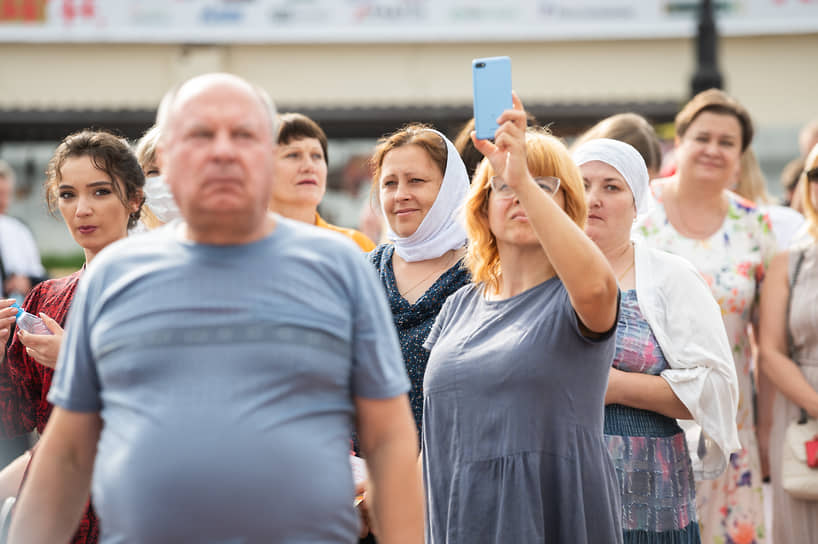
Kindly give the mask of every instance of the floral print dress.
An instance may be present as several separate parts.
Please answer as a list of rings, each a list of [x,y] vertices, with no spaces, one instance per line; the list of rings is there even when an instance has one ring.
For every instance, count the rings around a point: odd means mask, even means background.
[[[765,531],[760,461],[754,421],[751,347],[748,329],[757,307],[760,285],[770,260],[776,251],[776,244],[768,216],[760,211],[753,203],[730,192],[727,216],[720,228],[708,239],[698,240],[681,236],[668,221],[662,200],[662,189],[666,182],[656,181],[652,188],[658,205],[637,223],[633,233],[648,245],[686,258],[698,269],[711,289],[720,307],[735,361],[740,390],[737,417],[738,434],[743,449],[732,454],[727,469],[718,479],[696,482],[697,515],[701,530],[701,541],[705,544],[760,544],[765,542]]]

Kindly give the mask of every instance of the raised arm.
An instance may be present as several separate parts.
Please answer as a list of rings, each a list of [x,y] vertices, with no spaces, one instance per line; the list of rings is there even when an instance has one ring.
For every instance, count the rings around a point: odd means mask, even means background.
[[[357,429],[361,448],[367,460],[369,474],[368,501],[378,541],[384,544],[401,543],[422,543],[424,538],[424,506],[422,493],[421,474],[419,468],[417,435],[407,397],[402,395],[388,399],[371,399],[356,397]]]
[[[809,384],[796,364],[791,360],[788,352],[787,335],[788,320],[787,303],[790,293],[788,281],[788,253],[784,252],[774,256],[762,285],[760,309],[758,339],[759,349],[759,368],[770,381],[791,401],[806,410],[811,417],[818,417],[818,393]]]
[[[525,140],[526,114],[519,98],[514,93],[513,98],[514,108],[503,113],[497,121],[500,125],[495,135],[495,142],[473,138],[474,146],[488,158],[496,174],[502,176],[504,180],[515,192],[551,264],[562,281],[568,293],[573,307],[583,325],[591,332],[602,333],[610,330],[616,320],[618,288],[612,269],[602,253],[551,197],[539,188],[527,168]]]
[[[89,499],[92,472],[101,425],[101,419],[97,413],[82,413],[72,412],[55,407],[35,454],[30,472],[19,498],[13,517],[9,537],[10,544],[52,544],[56,542],[68,542],[75,532]]]

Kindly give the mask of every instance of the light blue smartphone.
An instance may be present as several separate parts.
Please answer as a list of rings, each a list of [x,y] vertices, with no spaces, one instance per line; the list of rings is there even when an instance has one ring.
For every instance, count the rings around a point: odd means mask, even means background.
[[[480,58],[472,60],[473,88],[473,107],[476,137],[480,139],[493,139],[498,126],[496,121],[503,111],[512,108],[511,63],[509,56],[497,56],[499,57]]]

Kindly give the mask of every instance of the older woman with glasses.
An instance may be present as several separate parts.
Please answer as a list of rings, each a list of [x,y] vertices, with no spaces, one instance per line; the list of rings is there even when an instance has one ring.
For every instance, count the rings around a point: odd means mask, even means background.
[[[700,538],[695,509],[694,471],[701,477],[713,477],[724,471],[731,452],[740,448],[735,421],[738,383],[720,310],[707,285],[685,259],[631,242],[631,228],[636,217],[647,205],[648,171],[640,153],[629,144],[611,139],[592,139],[579,146],[572,154],[582,173],[588,207],[588,220],[585,231],[607,257],[623,290],[614,356],[605,402],[605,438],[618,475],[622,501],[622,520],[625,544],[699,544]],[[675,419],[694,420],[714,443],[709,456],[692,462],[683,430]]]
[[[526,130],[526,114],[515,94],[514,109],[502,113],[494,142],[475,139],[475,145],[486,157],[476,172],[466,204],[466,229],[469,236],[466,259],[473,281],[447,299],[425,344],[431,351],[424,384],[423,470],[427,502],[427,543],[514,542],[621,543],[620,505],[615,472],[603,440],[603,401],[614,343],[619,293],[610,267],[599,249],[581,232],[587,215],[580,173],[561,142],[542,130]]]

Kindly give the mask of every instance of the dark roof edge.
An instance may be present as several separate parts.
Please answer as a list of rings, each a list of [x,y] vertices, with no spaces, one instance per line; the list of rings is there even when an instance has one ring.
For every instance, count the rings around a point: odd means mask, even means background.
[[[301,107],[297,105],[279,104],[280,111],[300,111],[320,123],[330,138],[375,138],[392,131],[404,124],[414,121],[429,123],[450,134],[472,116],[471,105],[355,107]],[[108,128],[131,138],[137,138],[154,122],[155,109],[67,109],[63,110],[0,110],[0,141],[59,140],[68,133],[84,128]],[[666,100],[662,101],[643,101],[552,103],[527,104],[528,111],[539,123],[550,124],[556,134],[573,134],[609,115],[629,111],[641,114],[654,123],[665,123],[673,120],[681,101]]]

